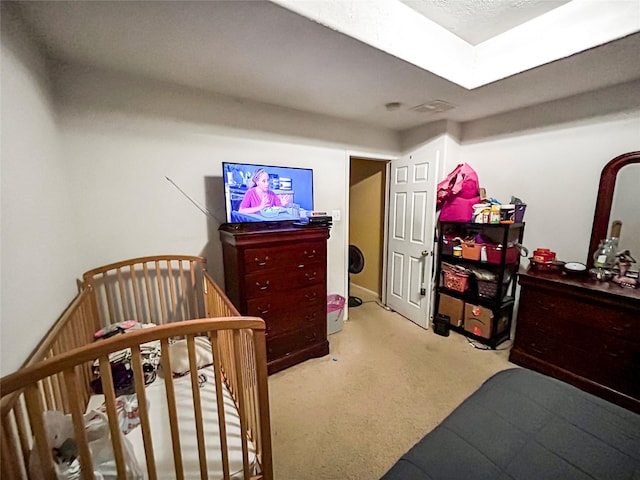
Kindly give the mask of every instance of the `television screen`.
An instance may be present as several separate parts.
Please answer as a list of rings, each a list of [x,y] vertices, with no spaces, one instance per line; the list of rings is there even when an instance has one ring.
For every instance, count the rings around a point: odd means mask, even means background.
[[[301,168],[223,162],[223,174],[227,222],[233,223],[252,222],[268,222],[290,220],[298,220],[306,215],[306,211],[313,211],[313,170]]]

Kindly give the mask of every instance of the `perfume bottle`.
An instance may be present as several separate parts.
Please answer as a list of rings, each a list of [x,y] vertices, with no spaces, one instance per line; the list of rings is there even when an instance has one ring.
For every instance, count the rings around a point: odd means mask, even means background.
[[[600,244],[593,256],[594,260],[594,266],[597,268],[607,269],[612,267],[615,261],[615,257],[617,245],[617,238],[610,238],[601,240]]]

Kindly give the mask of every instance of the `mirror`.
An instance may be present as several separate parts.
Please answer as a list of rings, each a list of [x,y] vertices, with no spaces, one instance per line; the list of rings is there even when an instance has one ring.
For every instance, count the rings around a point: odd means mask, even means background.
[[[640,189],[640,151],[623,154],[613,159],[603,168],[600,181],[587,260],[587,264],[589,268],[593,267],[593,254],[597,249],[601,240],[609,237],[612,222],[616,220],[622,221],[622,231],[619,244],[621,249],[628,249],[636,260],[640,263],[640,216],[638,212],[638,193]],[[638,268],[638,263],[632,266],[634,270]]]

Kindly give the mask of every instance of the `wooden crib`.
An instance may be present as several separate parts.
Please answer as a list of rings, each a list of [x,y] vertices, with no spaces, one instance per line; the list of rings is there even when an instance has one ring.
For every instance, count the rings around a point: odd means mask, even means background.
[[[42,478],[60,478],[60,465],[53,460],[51,431],[45,426],[45,418],[52,411],[63,412],[72,421],[74,438],[83,480],[101,475],[106,478],[217,478],[272,479],[272,465],[264,322],[258,318],[241,316],[209,275],[204,258],[189,256],[159,256],[133,259],[94,269],[84,274],[78,294],[20,370],[2,378],[0,384],[2,398],[1,475],[8,479],[34,478],[34,462]],[[130,348],[130,363],[137,400],[137,442],[134,449],[130,440],[133,433],[122,434],[114,384],[111,373],[110,354]],[[106,415],[112,458],[108,465],[113,475],[95,469],[93,452],[84,417],[89,405],[96,406],[96,396],[91,389],[96,359],[102,384],[101,408]],[[150,342],[160,345],[159,379],[146,386],[141,346]],[[95,341],[94,334],[98,329],[128,320],[157,325]],[[165,411],[166,425],[161,428],[155,416]],[[136,455],[140,472],[131,467],[131,454],[134,450]],[[177,359],[184,363],[180,378],[175,375]]]

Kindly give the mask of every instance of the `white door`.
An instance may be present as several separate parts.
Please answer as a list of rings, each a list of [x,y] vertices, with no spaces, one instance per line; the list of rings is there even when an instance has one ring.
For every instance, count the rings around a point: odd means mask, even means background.
[[[386,305],[425,329],[429,327],[429,318],[431,307],[432,280],[431,280],[434,250],[434,241],[436,170],[440,149],[426,149],[391,162],[388,239],[386,278]]]

